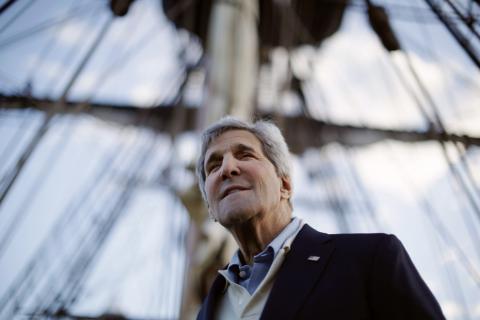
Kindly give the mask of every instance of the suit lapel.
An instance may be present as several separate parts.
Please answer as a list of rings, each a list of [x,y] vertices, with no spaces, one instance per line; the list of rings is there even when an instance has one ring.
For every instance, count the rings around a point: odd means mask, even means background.
[[[221,275],[217,275],[212,285],[206,298],[197,317],[197,320],[201,320],[214,319],[215,312],[217,308],[218,303],[225,291],[227,284],[226,280]]]
[[[325,267],[330,256],[334,249],[333,243],[328,235],[316,231],[307,225],[305,225],[292,244],[291,249],[277,274],[276,278],[269,297],[264,308],[261,319],[294,319],[296,314],[315,285]]]

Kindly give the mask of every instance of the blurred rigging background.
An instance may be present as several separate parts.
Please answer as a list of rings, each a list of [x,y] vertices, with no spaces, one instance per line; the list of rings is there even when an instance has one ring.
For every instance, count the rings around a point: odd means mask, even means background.
[[[294,213],[322,232],[392,232],[401,239],[419,270],[441,304],[447,319],[480,319],[480,22],[479,0],[376,0],[194,1],[123,0],[97,1],[5,0],[0,5],[0,318],[192,319],[213,275],[229,258],[235,246],[222,229],[207,219],[192,171],[198,150],[198,130],[227,113],[242,117],[268,117],[282,128],[293,153]]]

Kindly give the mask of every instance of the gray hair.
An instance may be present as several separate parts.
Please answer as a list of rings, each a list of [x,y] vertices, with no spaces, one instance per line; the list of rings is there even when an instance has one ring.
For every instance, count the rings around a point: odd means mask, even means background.
[[[207,149],[212,141],[223,133],[230,130],[245,130],[250,132],[257,137],[261,144],[263,152],[274,166],[279,177],[290,177],[291,172],[290,153],[284,138],[279,128],[271,122],[262,120],[250,123],[229,116],[223,118],[204,130],[201,139],[201,152],[196,165],[196,174],[198,178],[199,187],[203,198],[207,202],[205,187],[206,174],[204,167],[204,163]]]

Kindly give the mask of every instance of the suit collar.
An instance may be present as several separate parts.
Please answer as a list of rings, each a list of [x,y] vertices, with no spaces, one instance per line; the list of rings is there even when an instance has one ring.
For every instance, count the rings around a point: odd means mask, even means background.
[[[294,319],[296,314],[319,279],[323,271],[334,248],[333,242],[327,234],[318,232],[306,224],[299,233],[293,243],[291,249],[277,274],[276,278],[269,297],[264,308],[261,319]]]
[[[214,319],[215,314],[218,304],[228,285],[228,284],[224,277],[218,274],[215,279],[209,291],[207,296],[204,301],[197,317],[197,320],[204,319]]]

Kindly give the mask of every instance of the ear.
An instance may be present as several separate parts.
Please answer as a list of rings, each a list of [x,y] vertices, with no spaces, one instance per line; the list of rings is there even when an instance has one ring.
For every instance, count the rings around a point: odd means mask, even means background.
[[[290,199],[292,192],[292,188],[291,181],[290,177],[281,177],[281,190],[280,188],[281,194],[281,198],[286,200]]]

